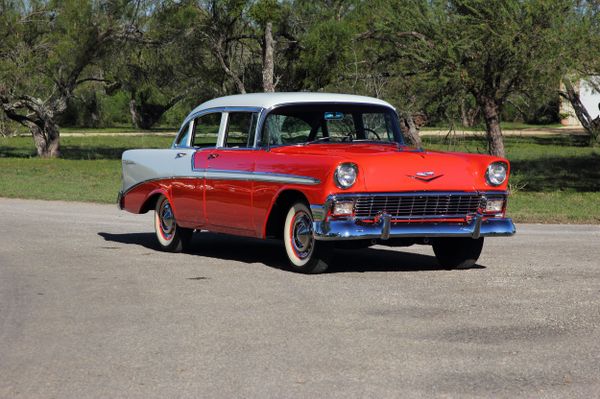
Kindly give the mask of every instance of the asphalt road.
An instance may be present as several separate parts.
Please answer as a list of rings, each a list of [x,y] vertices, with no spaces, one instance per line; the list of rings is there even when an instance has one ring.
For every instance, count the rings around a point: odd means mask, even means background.
[[[151,215],[130,215],[108,205],[0,199],[0,398],[164,398],[185,397],[229,398],[480,397],[600,397],[600,226],[519,225],[516,237],[488,239],[478,266],[467,271],[448,271],[439,269],[429,247],[390,249],[383,247],[359,251],[339,251],[333,272],[309,277],[280,270],[284,250],[277,243],[200,233],[194,238],[195,250],[190,254],[167,254],[154,250]]]

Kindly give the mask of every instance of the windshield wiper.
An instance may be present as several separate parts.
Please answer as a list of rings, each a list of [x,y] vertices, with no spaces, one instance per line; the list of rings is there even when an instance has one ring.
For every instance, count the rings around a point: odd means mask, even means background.
[[[306,142],[302,145],[308,145],[318,143],[324,141],[328,141],[332,138],[328,136],[326,136],[310,141]]]

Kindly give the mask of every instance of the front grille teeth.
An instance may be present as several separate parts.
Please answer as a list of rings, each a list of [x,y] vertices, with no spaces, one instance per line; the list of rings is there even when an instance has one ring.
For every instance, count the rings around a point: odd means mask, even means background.
[[[460,218],[465,217],[470,214],[477,213],[480,209],[485,208],[486,200],[485,196],[476,193],[470,194],[448,194],[443,194],[387,195],[360,196],[356,198],[355,207],[355,216],[358,218],[371,219],[384,212],[390,214],[392,218],[399,219],[440,218],[444,217],[453,218]]]

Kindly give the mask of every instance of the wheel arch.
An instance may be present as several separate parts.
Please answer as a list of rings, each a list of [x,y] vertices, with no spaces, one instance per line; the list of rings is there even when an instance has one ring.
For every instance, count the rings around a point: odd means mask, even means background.
[[[298,189],[285,189],[278,193],[278,194],[273,201],[266,220],[263,230],[263,237],[282,238],[283,228],[283,223],[284,225],[286,215],[291,205],[296,202],[303,202],[306,206],[310,208],[310,204],[306,195]]]
[[[169,194],[164,190],[160,189],[156,189],[151,192],[147,197],[140,209],[139,213],[142,214],[146,213],[155,209],[158,200],[161,196],[165,196],[173,207],[173,203]],[[173,210],[174,214],[175,212],[174,208]]]

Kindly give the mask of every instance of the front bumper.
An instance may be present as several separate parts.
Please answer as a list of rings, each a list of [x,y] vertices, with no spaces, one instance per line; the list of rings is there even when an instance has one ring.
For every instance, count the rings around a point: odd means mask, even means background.
[[[513,236],[516,232],[515,226],[510,218],[492,218],[484,220],[481,215],[474,215],[469,223],[446,223],[442,222],[420,223],[416,222],[406,223],[392,223],[389,215],[383,214],[378,223],[362,223],[351,219],[313,221],[313,232],[315,239],[327,241],[370,239],[386,240],[390,238],[429,237],[470,237],[476,239],[481,237],[500,236]]]

